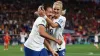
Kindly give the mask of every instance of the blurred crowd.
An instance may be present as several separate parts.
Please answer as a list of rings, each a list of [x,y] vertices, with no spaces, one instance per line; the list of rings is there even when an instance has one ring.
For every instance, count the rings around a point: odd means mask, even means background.
[[[99,35],[100,31],[100,0],[97,4],[94,0],[92,1],[93,0],[89,1],[88,0],[86,1],[82,2],[84,1],[76,1],[72,2],[72,1],[67,2],[63,2],[68,5],[65,6],[67,13],[66,11],[66,15],[65,15],[67,19],[66,24],[66,25],[65,29],[74,30],[74,33],[73,34],[67,34],[65,35],[69,37],[68,39],[70,39],[68,40],[70,43],[70,40],[74,43],[77,43],[75,42],[80,43],[87,43],[94,42],[94,37],[97,31]],[[71,35],[71,39],[70,36],[70,35]]]
[[[4,32],[8,32],[10,35],[14,36],[12,35],[18,36],[15,38],[19,37],[19,33],[23,30],[27,31],[25,32],[29,34],[32,28],[32,26],[36,18],[34,15],[34,12],[37,10],[38,6],[44,3],[45,5],[45,3],[54,4],[52,3],[56,0],[41,0],[43,1],[37,0],[13,0],[15,1],[11,0],[0,0],[0,40],[2,40],[2,36],[6,33]],[[95,34],[96,31],[100,31],[100,0],[99,3],[97,3],[94,1],[80,1],[76,0],[78,1],[73,0],[75,1],[71,0],[62,0],[62,1],[64,4],[64,9],[66,9],[66,14],[63,16],[65,16],[67,20],[66,19],[66,24],[65,29],[71,30],[75,31],[75,35],[74,33],[73,36],[78,34],[78,33],[82,35],[89,35],[93,34],[91,35]]]

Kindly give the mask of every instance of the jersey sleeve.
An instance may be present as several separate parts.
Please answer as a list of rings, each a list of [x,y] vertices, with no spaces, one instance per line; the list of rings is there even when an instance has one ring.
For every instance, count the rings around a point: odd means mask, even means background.
[[[64,17],[60,18],[56,23],[60,26],[58,27],[63,27],[65,25],[66,19],[67,18]]]
[[[40,17],[37,19],[39,19],[37,23],[39,25],[37,26],[42,25],[45,27],[46,27],[46,20],[44,18]]]

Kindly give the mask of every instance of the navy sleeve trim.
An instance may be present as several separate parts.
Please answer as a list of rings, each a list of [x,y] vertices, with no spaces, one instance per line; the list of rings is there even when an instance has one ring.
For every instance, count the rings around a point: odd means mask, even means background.
[[[61,25],[57,22],[54,22],[58,24],[58,28],[59,26],[61,29]]]
[[[44,26],[45,27],[47,26],[42,25],[44,24],[38,24]]]

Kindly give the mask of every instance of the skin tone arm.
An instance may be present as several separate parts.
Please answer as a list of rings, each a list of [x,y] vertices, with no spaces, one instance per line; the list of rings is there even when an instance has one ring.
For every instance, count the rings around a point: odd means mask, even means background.
[[[51,27],[56,28],[60,26],[56,23],[53,23],[52,20],[47,17],[46,20],[50,25]],[[43,8],[41,11],[41,6],[39,6],[38,11],[39,16],[44,16],[45,14],[45,10]]]
[[[49,23],[51,27],[56,28],[60,26],[56,23],[53,23],[52,20],[47,17],[46,18],[47,23],[48,21],[48,25]],[[45,16],[45,10],[43,9],[41,10],[40,6],[38,9],[38,14],[43,17]]]
[[[51,27],[56,28],[60,26],[56,23],[53,23],[51,19],[47,18],[46,20],[50,25]]]
[[[54,56],[58,56],[58,52],[57,54],[51,47],[47,40],[45,38],[44,43],[47,48],[52,54]]]
[[[60,45],[62,44],[62,41],[57,39],[56,39],[50,35],[45,31],[46,29],[43,25],[39,25],[39,31],[40,35],[44,37],[45,39],[49,39],[54,41]]]

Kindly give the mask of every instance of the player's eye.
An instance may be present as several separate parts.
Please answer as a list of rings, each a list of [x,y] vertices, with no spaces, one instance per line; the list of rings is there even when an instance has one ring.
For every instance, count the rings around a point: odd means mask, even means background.
[[[61,9],[56,9],[59,10]]]
[[[54,10],[56,10],[55,7]]]
[[[55,9],[53,10],[61,10],[59,9],[53,8]]]

